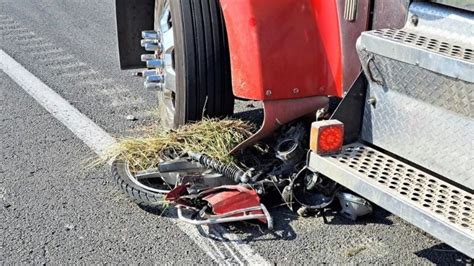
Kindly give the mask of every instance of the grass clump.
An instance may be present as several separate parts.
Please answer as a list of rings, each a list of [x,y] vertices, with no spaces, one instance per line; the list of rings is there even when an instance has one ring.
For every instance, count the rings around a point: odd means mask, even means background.
[[[160,162],[172,159],[188,151],[203,153],[226,163],[233,162],[234,158],[229,153],[231,149],[251,135],[254,127],[250,124],[241,120],[231,119],[205,119],[195,123],[182,126],[176,130],[161,131],[145,137],[135,138],[123,138],[107,152],[107,158],[119,158],[128,161],[132,171],[139,171],[148,169],[154,167]]]
[[[351,248],[346,251],[346,255],[347,257],[351,257],[355,256],[363,251],[367,249],[367,247],[365,246],[356,246]]]

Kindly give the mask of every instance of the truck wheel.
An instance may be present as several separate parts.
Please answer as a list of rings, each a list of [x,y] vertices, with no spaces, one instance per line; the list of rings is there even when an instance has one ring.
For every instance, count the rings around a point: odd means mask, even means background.
[[[155,30],[161,33],[160,36],[163,50],[162,57],[164,62],[163,73],[165,83],[163,91],[159,92],[160,116],[163,126],[170,128],[174,128],[191,121],[199,121],[203,116],[210,117],[225,117],[233,114],[234,98],[232,94],[229,53],[225,25],[218,0],[156,0],[155,17]]]

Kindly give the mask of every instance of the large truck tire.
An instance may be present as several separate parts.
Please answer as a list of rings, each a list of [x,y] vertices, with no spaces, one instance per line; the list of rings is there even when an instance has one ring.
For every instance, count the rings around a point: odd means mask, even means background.
[[[163,91],[159,93],[160,109],[160,117],[164,126],[175,128],[188,122],[197,121],[204,117],[225,117],[233,114],[234,100],[231,83],[230,59],[226,31],[224,21],[218,0],[156,0],[155,17],[155,30],[161,33],[160,37],[163,44],[163,58],[165,62],[165,82]]]

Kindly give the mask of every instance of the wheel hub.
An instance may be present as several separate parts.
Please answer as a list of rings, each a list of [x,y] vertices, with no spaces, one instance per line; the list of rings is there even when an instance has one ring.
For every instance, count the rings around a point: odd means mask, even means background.
[[[144,54],[141,57],[141,61],[146,62],[147,70],[142,71],[140,75],[146,78],[144,84],[146,89],[158,91],[159,113],[161,125],[165,128],[174,128],[176,85],[175,60],[174,52],[175,42],[170,5],[169,1],[163,1],[161,5],[156,10],[157,13],[155,17],[156,22],[154,30],[150,30],[142,31],[142,36],[141,45],[145,50],[154,53]]]

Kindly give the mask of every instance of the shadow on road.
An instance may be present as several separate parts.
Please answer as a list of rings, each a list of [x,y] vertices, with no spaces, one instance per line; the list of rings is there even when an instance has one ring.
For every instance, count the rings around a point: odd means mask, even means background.
[[[219,226],[201,226],[197,227],[201,235],[216,241],[227,242],[249,243],[273,241],[277,240],[282,241],[291,241],[297,239],[297,234],[291,225],[291,222],[300,219],[323,219],[325,224],[330,225],[357,225],[378,224],[391,225],[394,223],[388,218],[391,214],[385,210],[375,206],[373,214],[364,217],[360,217],[357,221],[353,221],[340,214],[336,208],[326,211],[323,217],[321,214],[315,217],[304,218],[291,211],[284,206],[280,206],[270,210],[274,221],[274,230],[268,230],[266,225],[258,222],[242,222],[222,224]],[[462,254],[445,244],[439,244],[429,248],[415,252],[414,254],[420,257],[424,258],[437,265],[452,264],[453,260],[458,265],[472,265],[473,260]],[[166,219],[178,219],[176,212],[172,207],[166,209],[145,207],[139,206],[143,210]],[[226,234],[231,233],[239,237],[230,237]]]
[[[416,252],[415,254],[420,257],[427,259],[433,263],[437,265],[472,265],[474,262],[474,260],[469,258],[461,253],[455,250],[451,247],[443,243],[442,243],[420,251]],[[455,264],[451,263],[455,260]]]
[[[354,221],[340,214],[338,209],[333,209],[325,211],[325,216],[326,220],[325,223],[329,225],[355,225],[378,224],[391,225],[394,223],[390,220],[386,218],[391,215],[391,213],[381,208],[374,206],[374,210],[372,214],[361,217]]]
[[[391,225],[393,222],[387,218],[391,213],[379,208],[375,209],[374,214],[364,217],[360,217],[357,221],[353,221],[339,214],[338,209],[326,210],[324,215],[318,215],[307,218],[303,218],[283,206],[272,208],[271,210],[274,226],[273,230],[268,230],[266,225],[258,222],[241,222],[221,224],[228,232],[233,233],[239,236],[239,241],[247,242],[268,241],[281,240],[288,241],[294,240],[297,236],[290,223],[295,220],[300,219],[323,219],[325,224],[332,225],[351,225],[380,224]],[[164,209],[160,208],[153,208],[140,206],[141,209],[148,212],[165,218],[178,219],[176,212],[173,208]],[[220,241],[233,241],[221,236],[216,237],[215,232],[219,230],[212,230],[213,226],[209,226],[209,231],[203,230],[200,226],[199,230],[202,235]]]

